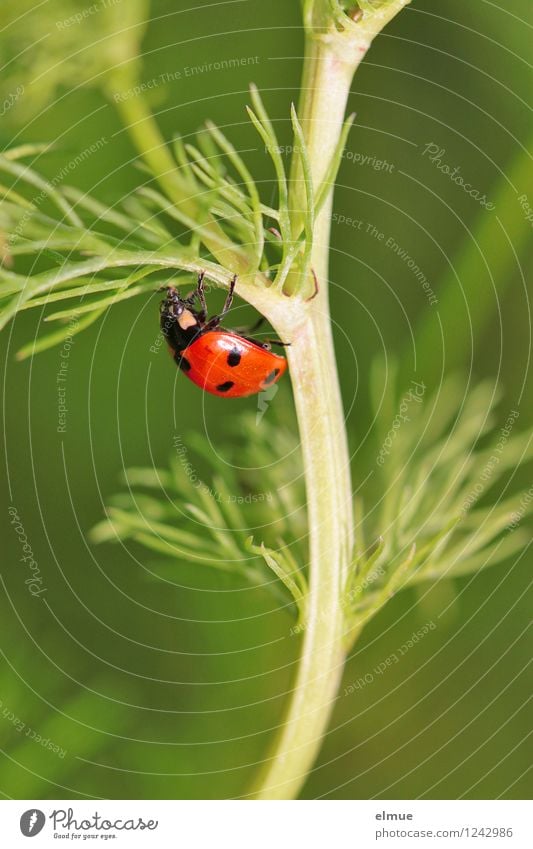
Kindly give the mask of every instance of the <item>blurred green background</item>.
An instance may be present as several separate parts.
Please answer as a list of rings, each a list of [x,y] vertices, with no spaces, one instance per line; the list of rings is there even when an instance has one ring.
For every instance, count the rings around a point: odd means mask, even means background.
[[[227,798],[243,793],[281,715],[298,647],[289,615],[260,590],[176,563],[175,588],[146,574],[151,555],[136,545],[91,547],[85,535],[102,517],[106,498],[117,489],[122,467],[167,464],[176,434],[201,433],[223,457],[239,439],[239,412],[255,408],[256,399],[227,403],[204,395],[180,377],[164,351],[150,352],[158,333],[157,294],[123,303],[74,340],[68,364],[66,433],[57,433],[58,348],[19,364],[14,353],[44,327],[34,312],[20,316],[3,332],[5,425],[0,688],[0,793],[15,798]],[[532,385],[528,372],[531,320],[526,282],[531,260],[531,226],[517,198],[528,192],[531,74],[527,64],[531,15],[529,0],[511,0],[503,7],[480,0],[414,0],[375,42],[357,75],[348,106],[358,113],[340,172],[332,231],[331,300],[355,482],[373,453],[367,373],[377,356],[400,360],[400,388],[415,379],[437,389],[444,376],[461,368],[466,390],[485,378],[502,393],[500,420],[519,409],[519,428],[531,427]],[[327,739],[301,798],[526,798],[531,792],[525,739],[530,729],[528,676],[531,554],[476,576],[400,594],[373,620],[350,656]],[[166,138],[192,134],[207,116],[215,120],[245,156],[269,203],[273,187],[270,165],[245,117],[248,83],[257,83],[283,144],[290,144],[289,103],[298,98],[303,41],[297,0],[201,3],[153,1],[143,47],[142,80],[165,79],[146,93]],[[55,68],[33,68],[23,97],[11,106],[0,130],[1,147],[52,140],[57,146],[33,165],[49,177],[101,137],[106,143],[69,174],[68,181],[112,205],[143,181],[134,150],[114,108],[97,87],[79,83],[63,46],[66,3],[50,0],[28,14],[28,33],[38,29]],[[9,524],[8,506],[16,507],[47,588],[46,605],[28,594],[19,543]],[[344,695],[344,688],[373,670],[428,621],[438,626],[373,683]],[[429,144],[496,208],[486,210],[423,154]],[[385,245],[391,237],[421,269],[438,301],[433,306],[405,260]],[[66,28],[88,62],[93,49],[86,20]],[[290,388],[286,380],[274,403],[291,411]],[[516,491],[531,487],[531,466],[514,481]],[[29,728],[65,752],[57,754],[27,735]],[[247,60],[218,70],[201,67],[231,59]],[[33,91],[39,104],[34,115],[23,112]],[[245,323],[252,310],[240,305],[235,323]]]

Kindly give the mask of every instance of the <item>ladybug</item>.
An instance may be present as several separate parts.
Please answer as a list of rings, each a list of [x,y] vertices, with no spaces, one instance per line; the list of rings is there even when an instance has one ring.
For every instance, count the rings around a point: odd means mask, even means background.
[[[286,345],[278,340],[259,342],[234,330],[226,329],[220,326],[221,321],[230,309],[237,277],[233,277],[222,311],[219,315],[208,318],[204,287],[204,273],[199,273],[196,291],[183,299],[173,286],[166,287],[167,294],[161,305],[160,317],[161,329],[176,364],[190,380],[207,392],[221,397],[238,398],[258,393],[276,383],[286,371],[287,360],[271,351],[271,344]],[[194,305],[196,300],[200,306],[197,310]]]

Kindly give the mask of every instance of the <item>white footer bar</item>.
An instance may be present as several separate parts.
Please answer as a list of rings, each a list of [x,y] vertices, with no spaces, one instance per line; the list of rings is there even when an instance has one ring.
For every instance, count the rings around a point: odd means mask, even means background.
[[[76,844],[80,845],[128,847],[198,847],[202,849],[320,849],[328,849],[333,842],[338,849],[365,849],[369,847],[420,849],[455,846],[524,849],[533,848],[532,803],[525,801],[302,801],[297,802],[120,800],[114,801],[10,800],[0,802],[0,846],[5,847],[31,846],[35,848]]]

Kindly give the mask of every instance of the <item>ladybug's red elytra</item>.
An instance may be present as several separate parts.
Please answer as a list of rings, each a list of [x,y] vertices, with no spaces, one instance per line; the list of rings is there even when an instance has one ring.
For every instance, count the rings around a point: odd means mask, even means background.
[[[270,348],[272,344],[285,345],[278,340],[259,342],[252,338],[220,326],[221,321],[231,307],[237,277],[232,278],[222,312],[208,319],[204,288],[204,273],[199,273],[196,291],[183,299],[174,287],[168,285],[166,297],[161,305],[161,329],[176,363],[188,378],[205,391],[221,397],[244,397],[258,393],[276,383],[286,370],[287,362],[285,358],[273,353]],[[195,309],[195,302],[199,303],[199,308]]]

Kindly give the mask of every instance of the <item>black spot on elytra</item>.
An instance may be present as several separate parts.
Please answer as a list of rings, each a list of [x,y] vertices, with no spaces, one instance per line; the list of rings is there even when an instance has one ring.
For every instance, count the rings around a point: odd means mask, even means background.
[[[183,372],[187,373],[191,369],[191,365],[189,361],[183,356],[178,355],[176,358],[177,365]]]
[[[280,369],[274,369],[265,379],[263,383],[267,385],[273,382],[279,373]]]
[[[222,392],[227,392],[234,386],[234,382],[232,381],[226,381],[216,387],[217,391]]]
[[[227,363],[230,367],[234,367],[238,366],[241,360],[241,355],[237,348],[233,348],[228,355],[227,359]]]

